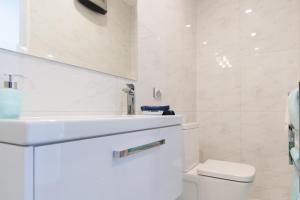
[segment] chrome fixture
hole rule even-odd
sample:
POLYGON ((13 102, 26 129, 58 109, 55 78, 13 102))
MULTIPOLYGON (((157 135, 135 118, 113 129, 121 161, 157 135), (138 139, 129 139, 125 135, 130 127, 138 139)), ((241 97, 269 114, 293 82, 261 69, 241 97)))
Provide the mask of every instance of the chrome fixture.
POLYGON ((18 85, 16 81, 14 81, 15 77, 22 78, 26 78, 22 75, 18 74, 5 74, 3 75, 7 77, 7 81, 4 81, 4 83, 3 87, 6 88, 18 89, 18 85))
POLYGON ((162 94, 161 90, 157 89, 158 88, 153 88, 153 98, 157 100, 161 100, 162 96, 162 94))
POLYGON ((288 148, 289 152, 289 163, 290 165, 294 165, 294 163, 293 158, 291 153, 291 149, 295 147, 295 131, 296 131, 292 124, 291 123, 288 127, 288 138, 289 146, 288 144, 289 150, 288 148))
POLYGON ((114 151, 113 153, 113 157, 116 158, 121 158, 133 155, 153 148, 161 146, 165 144, 165 139, 164 139, 162 140, 161 140, 147 144, 131 148, 119 151, 114 151))
POLYGON ((130 115, 135 115, 135 88, 134 84, 126 84, 127 87, 122 89, 122 91, 126 93, 127 95, 127 114, 130 115))

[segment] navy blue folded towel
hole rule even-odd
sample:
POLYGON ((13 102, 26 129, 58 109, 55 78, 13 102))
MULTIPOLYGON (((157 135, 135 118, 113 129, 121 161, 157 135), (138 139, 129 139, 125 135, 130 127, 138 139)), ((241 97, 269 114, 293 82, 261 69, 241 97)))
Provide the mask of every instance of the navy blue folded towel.
POLYGON ((156 112, 163 111, 163 112, 168 111, 170 110, 170 106, 141 106, 141 110, 144 111, 156 112))

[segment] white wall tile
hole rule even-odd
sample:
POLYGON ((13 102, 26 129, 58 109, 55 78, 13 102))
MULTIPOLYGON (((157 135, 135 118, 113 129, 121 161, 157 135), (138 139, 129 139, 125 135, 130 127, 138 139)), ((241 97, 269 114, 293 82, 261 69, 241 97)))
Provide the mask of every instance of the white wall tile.
POLYGON ((254 48, 260 48, 260 52, 268 52, 292 50, 297 50, 299 47, 299 39, 295 39, 299 37, 299 0, 263 0, 265 1, 257 0, 240 0, 240 12, 241 10, 240 21, 241 49, 244 53, 251 54, 254 50, 254 48), (250 14, 245 14, 245 10, 251 9, 254 11, 250 14), (256 37, 251 37, 251 33, 256 33, 256 37))
POLYGON ((205 158, 214 158, 245 162, 254 165, 258 171, 252 194, 253 199, 268 200, 290 199, 292 169, 288 164, 287 132, 284 128, 284 119, 288 92, 298 86, 299 76, 299 12, 299 0, 232 0, 228 1, 214 0, 198 0, 197 62, 198 70, 197 93, 198 119, 201 131, 201 149, 205 158), (227 57, 232 66, 230 69, 223 60, 217 59, 219 55, 227 57), (253 12, 248 14, 244 12, 249 9, 253 12), (251 33, 257 34, 252 36, 251 33))
POLYGON ((198 112, 199 127, 200 135, 200 149, 202 153, 203 160, 212 159, 222 160, 227 161, 240 162, 241 158, 241 152, 240 124, 240 112, 198 112))
POLYGON ((296 87, 299 79, 299 51, 287 51, 247 56, 241 56, 242 62, 242 111, 285 111, 288 92, 296 87))

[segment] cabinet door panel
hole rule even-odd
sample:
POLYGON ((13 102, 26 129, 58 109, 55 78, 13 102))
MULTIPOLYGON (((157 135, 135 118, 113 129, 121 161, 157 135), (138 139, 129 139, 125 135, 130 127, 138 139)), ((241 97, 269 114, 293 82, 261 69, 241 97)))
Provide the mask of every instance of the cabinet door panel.
POLYGON ((180 126, 157 129, 118 135, 51 145, 39 147, 35 149, 35 199, 38 200, 137 200, 173 200, 181 193, 181 143, 180 126), (113 151, 126 149, 143 145, 165 139, 166 144, 159 146, 122 158, 113 158, 113 151))
POLYGON ((0 200, 33 200, 33 147, 22 147, 6 144, 0 144, 0 200))

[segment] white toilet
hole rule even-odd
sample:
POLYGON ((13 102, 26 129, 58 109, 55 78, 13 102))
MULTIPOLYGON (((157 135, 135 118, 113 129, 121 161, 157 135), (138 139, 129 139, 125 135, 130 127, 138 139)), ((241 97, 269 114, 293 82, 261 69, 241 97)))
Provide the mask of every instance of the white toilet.
POLYGON ((199 135, 197 127, 197 124, 189 124, 184 126, 184 175, 183 192, 181 200, 248 200, 248 196, 249 190, 255 177, 255 168, 249 165, 213 160, 208 160, 203 163, 199 163, 200 157, 199 135))

